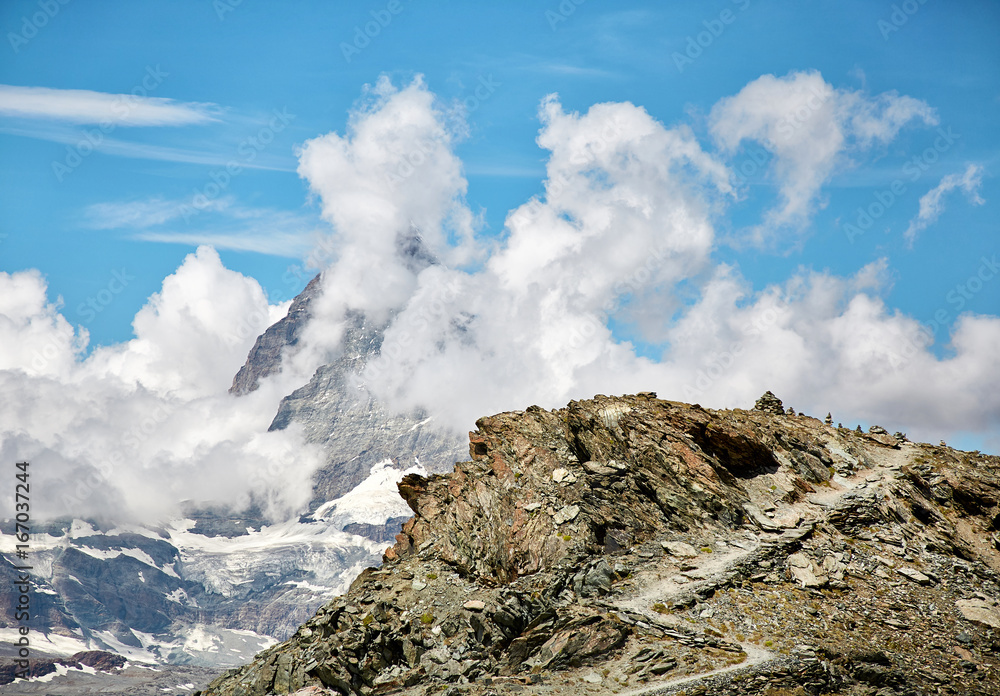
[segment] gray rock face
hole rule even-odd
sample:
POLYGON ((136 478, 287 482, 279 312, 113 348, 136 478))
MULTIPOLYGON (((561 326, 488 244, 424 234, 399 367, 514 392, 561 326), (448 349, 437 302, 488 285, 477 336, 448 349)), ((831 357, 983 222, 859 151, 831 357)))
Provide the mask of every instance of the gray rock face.
POLYGON ((321 288, 321 275, 316 275, 293 301, 286 316, 268 328, 256 341, 248 356, 247 361, 234 378, 230 393, 239 396, 256 390, 259 385, 259 380, 280 370, 281 353, 287 347, 295 346, 298 342, 300 334, 309 317, 309 305, 314 298, 319 295, 321 288))
POLYGON ((323 606, 290 640, 260 653, 251 664, 221 675, 200 696, 275 696, 311 688, 313 693, 418 696, 435 693, 486 694, 681 693, 732 696, 787 694, 912 694, 948 691, 958 694, 1000 694, 1000 588, 1000 554, 982 532, 994 527, 1000 488, 1000 457, 917 444, 903 448, 846 430, 833 430, 816 420, 741 410, 715 411, 638 394, 573 402, 552 412, 536 407, 479 419, 470 437, 470 460, 446 476, 405 476, 397 487, 413 512, 380 568, 365 569, 346 593, 323 606), (800 450, 821 461, 845 458, 866 462, 866 471, 814 486, 791 453, 800 450), (761 463, 763 450, 774 464, 761 463))
MULTIPOLYGON (((447 472, 468 453, 464 436, 440 429, 423 413, 397 414, 376 399, 360 379, 367 362, 380 354, 384 326, 375 325, 361 312, 349 310, 338 359, 318 369, 308 383, 283 399, 269 430, 283 430, 294 422, 303 426, 307 441, 320 445, 326 453, 326 464, 316 474, 313 507, 344 494, 367 477, 373 465, 389 458, 402 467, 410 466, 417 458, 428 471, 447 472)), ((283 352, 297 345, 303 329, 311 317, 310 304, 321 292, 321 276, 316 276, 292 303, 287 315, 266 330, 258 339, 235 378, 230 392, 239 396, 255 390, 262 378, 279 371, 283 352)), ((400 237, 399 250, 415 271, 434 262, 416 235, 400 237)))
POLYGON ((293 422, 301 424, 309 442, 321 445, 326 453, 326 465, 316 473, 314 506, 342 495, 365 479, 374 464, 390 458, 401 467, 410 466, 417 458, 424 467, 437 472, 447 471, 466 454, 467 446, 458 434, 436 429, 433 422, 422 413, 396 414, 370 394, 360 377, 368 361, 378 355, 382 340, 382 327, 373 325, 360 312, 350 312, 340 357, 316 371, 309 383, 295 391, 283 400, 271 425, 270 430, 284 429, 293 422))

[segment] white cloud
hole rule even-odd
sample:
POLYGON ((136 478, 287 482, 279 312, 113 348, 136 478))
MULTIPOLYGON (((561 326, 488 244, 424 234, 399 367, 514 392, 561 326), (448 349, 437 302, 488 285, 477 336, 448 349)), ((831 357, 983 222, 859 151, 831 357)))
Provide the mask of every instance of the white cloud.
MULTIPOLYGON (((420 406, 455 429, 469 429, 477 416, 532 404, 556 408, 572 398, 653 389, 666 396, 718 407, 749 406, 765 389, 772 389, 798 409, 814 413, 832 411, 845 421, 869 420, 933 440, 962 430, 986 433, 1000 429, 1000 370, 989 340, 1000 335, 1000 317, 957 316, 946 358, 937 357, 921 324, 885 306, 889 272, 884 260, 864 267, 848 279, 803 269, 784 282, 755 291, 734 268, 716 263, 713 223, 731 195, 725 165, 703 150, 687 127, 665 127, 631 104, 597 104, 584 114, 566 113, 554 96, 542 102, 539 145, 549 151, 544 195, 508 213, 505 237, 490 247, 487 262, 473 271, 443 262, 388 284, 396 308, 379 356, 366 370, 367 385, 400 410, 420 406), (619 339, 624 327, 645 343, 643 350, 619 339), (663 352, 656 360, 647 357, 654 346, 663 352)), ((830 166, 792 197, 810 201, 844 153, 886 142, 909 120, 934 118, 924 104, 889 94, 870 99, 832 89, 816 74, 755 82, 773 96, 785 96, 783 109, 744 112, 719 134, 734 146, 745 137, 769 138, 790 185, 797 169, 825 163, 830 166), (778 114, 794 114, 816 91, 817 120, 782 126, 778 114)), ((332 210, 339 239, 351 241, 370 264, 356 272, 377 283, 399 263, 390 241, 411 219, 395 199, 386 207, 381 194, 355 204, 349 215, 332 210)), ((386 297, 356 292, 357 275, 342 273, 340 259, 325 274, 326 290, 344 306, 385 313, 386 297)), ((302 174, 324 198, 338 187, 316 160, 303 160, 302 174)), ((351 124, 359 131, 387 122, 377 110, 356 114, 351 124)), ((444 215, 440 205, 432 218, 432 229, 444 215)), ((355 161, 341 152, 333 161, 355 161)))
POLYGON ((166 98, 107 93, 95 91, 0 85, 0 116, 56 120, 79 124, 110 124, 116 126, 178 126, 202 124, 219 120, 220 109, 216 105, 207 103, 181 102, 166 98))
POLYGON ((978 193, 982 183, 982 167, 975 164, 969 164, 962 175, 952 174, 944 176, 937 186, 930 190, 919 199, 919 210, 917 216, 911 220, 904 234, 904 239, 911 245, 915 240, 918 232, 926 228, 937 220, 944 211, 945 207, 944 202, 945 195, 956 189, 960 189, 964 191, 972 204, 981 205, 985 202, 978 193))
POLYGON ((266 432, 281 397, 308 377, 288 374, 264 381, 260 390, 237 400, 226 392, 257 335, 286 312, 287 304, 270 306, 257 282, 224 268, 213 249, 203 248, 188 257, 134 318, 135 339, 116 346, 98 348, 84 360, 85 332, 77 333, 46 297, 45 281, 36 271, 0 275, 0 394, 0 455, 6 460, 31 460, 33 481, 43 493, 32 506, 38 518, 70 514, 157 522, 177 513, 183 501, 243 506, 254 496, 278 519, 301 509, 311 496, 310 475, 323 460, 313 448, 304 445, 297 431, 266 432))
MULTIPOLYGON (((148 199, 131 201, 98 203, 87 206, 84 213, 87 225, 94 229, 109 229, 132 228, 142 229, 161 225, 183 217, 185 213, 185 205, 194 212, 194 207, 189 200, 168 200, 161 197, 154 197, 148 199)), ((232 207, 234 201, 230 196, 205 201, 201 208, 201 212, 225 210, 232 207)))
POLYGON ((817 207, 821 207, 820 191, 838 167, 847 163, 848 154, 891 141, 903 126, 913 120, 935 125, 938 119, 930 106, 920 100, 890 92, 870 97, 862 93, 834 88, 816 71, 790 73, 784 77, 765 75, 748 84, 737 95, 721 99, 711 110, 709 121, 712 137, 727 152, 734 153, 744 140, 758 141, 773 154, 772 176, 779 187, 780 203, 766 213, 761 224, 750 231, 751 240, 758 245, 770 241, 784 228, 800 229, 808 223, 817 207))
POLYGON ((106 230, 127 230, 130 238, 142 241, 179 244, 192 246, 209 245, 215 248, 248 251, 282 257, 300 259, 307 255, 315 241, 321 234, 317 219, 307 215, 267 208, 253 208, 240 205, 233 196, 210 199, 202 195, 191 199, 169 200, 158 197, 141 200, 92 204, 85 209, 84 217, 89 228, 106 230))
POLYGON ((352 112, 344 135, 333 132, 306 142, 301 148, 299 171, 320 203, 323 217, 333 228, 307 259, 307 266, 330 266, 324 277, 335 279, 311 308, 317 319, 309 324, 301 345, 312 348, 295 357, 305 372, 326 360, 339 343, 346 307, 365 307, 370 320, 381 323, 413 293, 418 275, 431 256, 452 265, 465 265, 483 257, 476 235, 478 220, 463 200, 467 187, 461 162, 451 149, 467 132, 460 111, 440 105, 419 76, 400 90, 383 75, 374 86, 366 86, 363 98, 352 112), (412 231, 419 230, 423 252, 417 258, 406 252, 412 231))

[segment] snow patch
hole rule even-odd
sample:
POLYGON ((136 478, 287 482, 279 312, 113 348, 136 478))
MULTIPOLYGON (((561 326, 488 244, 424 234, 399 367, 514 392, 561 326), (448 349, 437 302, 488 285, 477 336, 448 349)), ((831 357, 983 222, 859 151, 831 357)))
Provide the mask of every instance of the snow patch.
MULTIPOLYGON (((30 636, 32 649, 37 652, 61 656, 70 656, 76 653, 92 649, 91 643, 77 638, 51 633, 45 633, 33 630, 30 636)), ((1 628, 0 633, 0 639, 3 643, 16 644, 19 636, 19 628, 1 628)))
POLYGON ((411 516, 412 512, 398 492, 397 484, 407 474, 417 474, 425 476, 429 473, 418 461, 412 466, 404 470, 395 469, 391 459, 386 459, 374 465, 368 477, 354 488, 342 496, 319 507, 313 514, 314 519, 332 522, 339 530, 350 523, 363 523, 379 525, 394 517, 411 516))

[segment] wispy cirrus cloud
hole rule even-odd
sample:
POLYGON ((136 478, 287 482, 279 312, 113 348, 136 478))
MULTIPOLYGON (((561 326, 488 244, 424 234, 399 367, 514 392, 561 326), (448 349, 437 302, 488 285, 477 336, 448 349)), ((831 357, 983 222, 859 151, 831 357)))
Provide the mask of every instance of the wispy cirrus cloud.
POLYGON ((154 126, 183 126, 219 122, 222 109, 213 103, 182 102, 167 98, 108 93, 99 91, 8 85, 0 85, 0 116, 22 118, 55 120, 75 124, 111 124, 121 127, 154 126))
POLYGON ((140 241, 177 244, 194 247, 209 245, 217 249, 226 249, 234 251, 245 251, 286 258, 300 259, 306 256, 314 243, 316 234, 308 230, 297 230, 287 231, 275 230, 269 225, 257 226, 249 225, 230 231, 161 232, 153 231, 144 231, 133 234, 130 238, 140 241))
MULTIPOLYGON (((109 229, 134 228, 143 229, 164 224, 183 217, 185 212, 185 206, 191 207, 190 201, 170 200, 158 196, 142 200, 91 204, 85 210, 85 219, 88 227, 95 229, 109 229)), ((232 207, 233 201, 231 197, 225 197, 206 202, 199 210, 225 210, 232 207)))
MULTIPOLYGON (((180 147, 103 136, 100 142, 100 151, 106 155, 136 159, 214 166, 223 166, 235 162, 243 168, 294 173, 297 161, 289 154, 262 152, 250 162, 234 149, 223 149, 226 143, 216 142, 216 149, 180 147)), ((44 124, 36 122, 24 126, 7 126, 0 124, 0 134, 39 139, 71 146, 78 146, 87 139, 85 133, 78 127, 66 124, 44 124)))
POLYGON ((319 235, 320 222, 314 217, 299 213, 240 205, 234 197, 228 196, 210 200, 168 199, 157 197, 133 201, 107 202, 90 205, 83 210, 86 227, 97 230, 123 230, 131 240, 188 245, 194 247, 207 244, 219 249, 246 251, 287 258, 305 258, 319 235))
POLYGON ((982 166, 975 164, 969 164, 963 174, 950 174, 943 177, 939 184, 922 196, 919 201, 919 210, 917 216, 911 220, 904 234, 904 238, 911 247, 918 233, 936 221, 945 210, 944 197, 951 191, 957 189, 963 190, 973 205, 981 205, 985 202, 978 193, 982 183, 982 166))

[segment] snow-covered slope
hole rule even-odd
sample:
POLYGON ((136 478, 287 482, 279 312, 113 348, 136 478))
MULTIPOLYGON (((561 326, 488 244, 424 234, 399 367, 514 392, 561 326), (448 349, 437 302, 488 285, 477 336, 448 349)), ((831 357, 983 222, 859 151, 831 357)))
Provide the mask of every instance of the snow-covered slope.
MULTIPOLYGON (((315 476, 313 502, 293 519, 270 524, 252 511, 196 510, 162 527, 117 525, 67 519, 34 528, 31 543, 33 632, 43 649, 59 655, 94 649, 118 652, 134 663, 165 663, 224 667, 242 663, 271 642, 287 638, 327 600, 343 592, 363 568, 381 563, 381 555, 410 513, 395 485, 407 473, 445 472, 466 453, 465 437, 436 431, 433 422, 419 413, 396 414, 365 390, 361 374, 368 360, 381 349, 381 328, 358 313, 350 313, 339 357, 318 369, 310 381, 285 398, 270 428, 301 427, 309 442, 324 448, 327 463, 315 476)), ((280 370, 283 356, 296 348, 311 314, 311 303, 322 291, 319 277, 293 303, 287 316, 261 335, 232 386, 235 396, 255 389, 259 380, 280 370)), ((15 579, 13 521, 3 521, 0 542, 0 581, 8 588, 15 579)), ((0 631, 16 627, 14 603, 0 597, 0 631)))
MULTIPOLYGON (((194 531, 195 519, 178 520, 164 528, 121 526, 103 530, 86 521, 74 520, 30 537, 34 606, 42 610, 36 631, 40 650, 63 656, 94 648, 120 653, 133 662, 172 663, 218 666, 239 665, 276 640, 286 638, 321 605, 344 591, 362 569, 380 563, 384 544, 342 530, 355 523, 378 525, 409 512, 394 485, 407 473, 427 473, 417 465, 403 471, 386 461, 376 466, 369 477, 342 497, 322 505, 313 516, 249 530, 238 536, 207 536, 194 531)), ((15 536, 7 534, 0 538, 0 552, 9 555, 15 551, 15 536)), ((13 616, 6 616, 6 626, 14 626, 13 616)), ((13 574, 13 567, 5 561, 5 571, 13 574)))

